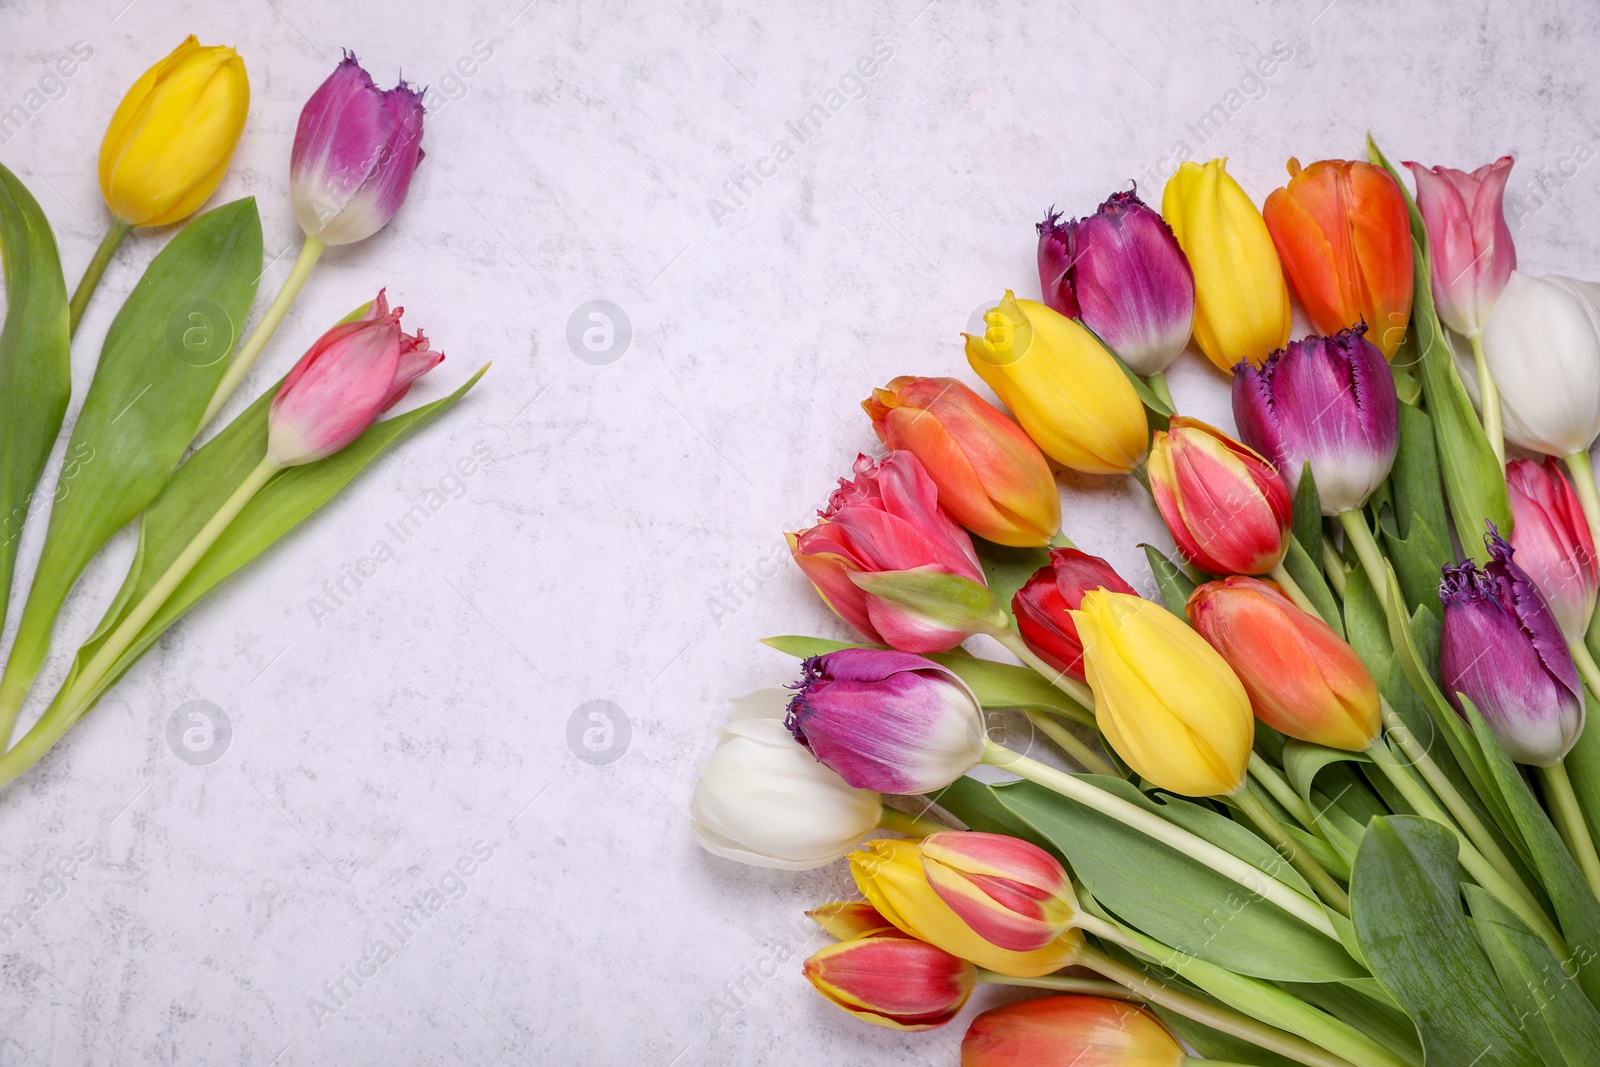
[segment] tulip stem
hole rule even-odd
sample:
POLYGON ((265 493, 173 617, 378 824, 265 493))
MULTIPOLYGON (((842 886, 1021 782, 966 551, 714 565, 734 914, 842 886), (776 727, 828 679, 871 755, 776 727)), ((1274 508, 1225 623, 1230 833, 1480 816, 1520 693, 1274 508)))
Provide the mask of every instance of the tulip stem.
POLYGON ((1121 777, 1113 766, 1105 760, 1063 725, 1046 713, 1030 709, 1024 712, 1032 725, 1045 734, 1070 757, 1089 773, 1112 777, 1121 777))
POLYGON ((111 679, 115 667, 146 626, 243 509, 282 468, 264 457, 199 531, 100 646, 81 671, 65 685, 56 700, 17 745, 0 756, 0 786, 6 785, 42 757, 89 708, 111 679))
POLYGON ((1048 680, 1087 711, 1092 713, 1095 706, 1093 693, 1086 684, 1077 680, 1054 668, 1031 651, 1013 623, 1008 628, 994 632, 992 636, 1009 651, 1048 680))
POLYGON ((1115 982, 1102 979, 1094 979, 1055 974, 1031 977, 1015 977, 979 968, 976 977, 977 983, 1044 989, 1067 993, 1096 996, 1104 998, 1138 1002, 1144 1000, 1138 994, 1115 982))
MULTIPOLYGON (((1572 476, 1572 480, 1590 529, 1591 535, 1596 545, 1600 547, 1600 494, 1597 490, 1594 471, 1587 451, 1579 451, 1565 457, 1565 462, 1572 476)), ((1600 697, 1600 688, 1595 693, 1600 697)))
POLYGON ((1593 893, 1600 899, 1600 855, 1596 851, 1594 842, 1572 785, 1563 759, 1550 766, 1539 769, 1546 796, 1566 831, 1567 843, 1593 893))
POLYGON ((1505 466, 1505 448, 1503 435, 1500 397, 1486 360, 1482 344, 1481 333, 1474 333, 1467 337, 1473 354, 1480 400, 1480 413, 1483 430, 1501 467, 1505 466))
POLYGON ((1086 945, 1079 953, 1075 963, 1100 973, 1151 1003, 1310 1067, 1351 1067, 1349 1061, 1294 1035, 1267 1025, 1239 1012, 1216 1005, 1171 987, 1134 966, 1125 964, 1098 950, 1086 945))
POLYGON ((985 739, 983 762, 1017 775, 1112 818, 1211 868, 1257 896, 1269 901, 1326 936, 1337 940, 1336 931, 1320 903, 1223 849, 1148 810, 1079 778, 985 739))
POLYGON ((1388 582, 1384 557, 1360 509, 1351 509, 1337 513, 1337 517, 1349 543, 1353 547, 1372 586, 1381 606, 1387 607, 1388 582))
POLYGON ((1321 828, 1318 814, 1307 801, 1302 798, 1271 764, 1257 752, 1252 751, 1248 767, 1249 773, 1308 831, 1325 838, 1325 831, 1321 828))
POLYGON ((1280 586, 1291 601, 1304 612, 1317 619, 1322 619, 1321 612, 1298 585, 1280 561, 1269 573, 1270 577, 1280 586))
POLYGON ((1347 579, 1343 560, 1332 546, 1328 538, 1324 537, 1321 542, 1322 565, 1331 587, 1342 602, 1346 598, 1347 579))
POLYGON ((238 387, 282 321, 327 246, 318 238, 307 236, 292 268, 273 300, 247 339, 242 343, 219 383, 196 429, 197 433, 207 425, 238 387))
POLYGON ((1339 884, 1288 832, 1265 804, 1251 792, 1248 782, 1229 798, 1261 833, 1279 854, 1308 881, 1313 889, 1324 902, 1346 918, 1350 916, 1350 897, 1339 884))
POLYGON ((1562 959, 1567 958, 1568 948, 1555 926, 1539 907, 1524 896, 1525 887, 1519 890, 1488 862, 1420 783, 1415 780, 1380 738, 1366 752, 1417 814, 1443 825, 1454 833, 1458 841, 1460 866, 1481 886, 1517 915, 1562 959))
POLYGON ((904 834, 911 837, 925 837, 937 832, 948 831, 952 828, 936 821, 924 818, 884 805, 878 824, 879 828, 904 834))
POLYGON ((1146 377, 1146 381, 1152 392, 1174 413, 1178 410, 1167 383, 1164 372, 1158 371, 1146 377))
POLYGON ((1051 537, 1047 547, 1052 548, 1061 548, 1074 549, 1078 546, 1062 531, 1058 530, 1056 534, 1051 537))
POLYGON ((71 297, 69 305, 69 338, 75 334, 87 306, 113 256, 132 228, 130 224, 114 218, 112 224, 100 242, 71 297))

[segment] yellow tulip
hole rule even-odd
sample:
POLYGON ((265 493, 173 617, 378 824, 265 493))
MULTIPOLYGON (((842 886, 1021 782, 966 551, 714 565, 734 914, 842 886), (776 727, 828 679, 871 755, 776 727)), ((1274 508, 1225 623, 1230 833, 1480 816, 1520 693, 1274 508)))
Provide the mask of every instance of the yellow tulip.
POLYGON ((1097 727, 1117 753, 1142 777, 1171 792, 1191 796, 1229 796, 1243 785, 1253 742, 1254 720, 1248 694, 1228 663, 1195 631, 1159 605, 1139 597, 1101 589, 1088 592, 1071 616, 1083 643, 1086 678, 1095 698, 1097 727))
POLYGON ((100 187, 113 216, 130 226, 159 226, 179 221, 194 212, 219 186, 242 133, 250 98, 244 62, 230 46, 201 46, 192 34, 166 57, 147 71, 129 90, 114 113, 101 146, 98 169, 100 187))
POLYGON ((1193 332, 1197 343, 1214 364, 1228 373, 1243 360, 1259 366, 1270 353, 1285 346, 1292 326, 1289 293, 1280 261, 1264 218, 1241 187, 1227 174, 1225 157, 1202 164, 1185 162, 1165 186, 1161 211, 1187 257, 1195 277, 1196 299, 1193 332))
POLYGON ((965 335, 968 360, 973 369, 996 392, 1041 451, 1064 466, 1087 473, 1105 474, 1126 473, 1143 461, 1148 447, 1148 429, 1142 403, 1120 367, 1098 339, 1080 324, 1033 300, 1017 300, 1009 289, 999 304, 985 313, 986 333, 981 337, 965 335))
POLYGON ((861 892, 878 913, 900 930, 988 970, 1014 977, 1036 977, 1073 964, 1083 946, 1083 934, 1073 927, 1045 947, 1026 951, 1003 950, 978 934, 943 900, 925 875, 919 841, 908 839, 878 839, 867 842, 849 856, 852 873, 861 892))

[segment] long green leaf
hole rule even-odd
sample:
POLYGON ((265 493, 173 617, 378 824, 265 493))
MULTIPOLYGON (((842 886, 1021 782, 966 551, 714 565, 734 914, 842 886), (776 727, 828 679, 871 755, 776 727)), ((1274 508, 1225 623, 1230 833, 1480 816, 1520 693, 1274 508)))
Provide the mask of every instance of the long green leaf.
POLYGON ((1163 602, 1168 611, 1187 623, 1186 606, 1188 597, 1197 586, 1180 567, 1165 556, 1160 550, 1149 544, 1143 544, 1143 548, 1163 602))
POLYGON ((1567 974, 1547 945, 1514 919, 1490 919, 1474 912, 1474 927, 1492 963, 1512 1009, 1516 1012, 1548 1064, 1584 1067, 1600 1064, 1600 1013, 1567 974))

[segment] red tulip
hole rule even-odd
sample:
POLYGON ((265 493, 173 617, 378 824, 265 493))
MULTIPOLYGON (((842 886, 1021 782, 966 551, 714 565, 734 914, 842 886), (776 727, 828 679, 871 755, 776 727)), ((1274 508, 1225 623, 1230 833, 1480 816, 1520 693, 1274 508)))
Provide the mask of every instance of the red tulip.
POLYGON ((1105 560, 1074 549, 1052 549, 1050 553, 1050 562, 1035 573, 1014 595, 1012 606, 1020 634, 1029 649, 1056 670, 1084 682, 1083 647, 1070 613, 1079 607, 1085 592, 1101 588, 1129 594, 1137 593, 1105 560))

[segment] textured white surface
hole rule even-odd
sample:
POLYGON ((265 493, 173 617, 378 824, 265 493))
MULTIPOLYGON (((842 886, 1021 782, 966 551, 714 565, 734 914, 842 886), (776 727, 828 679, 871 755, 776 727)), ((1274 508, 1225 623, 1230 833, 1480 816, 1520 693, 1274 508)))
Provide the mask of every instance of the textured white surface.
MULTIPOLYGON (((1131 176, 1153 197, 1179 157, 1223 155, 1257 201, 1282 180, 1284 159, 1356 155, 1368 125, 1393 157, 1470 166, 1514 152, 1510 210, 1524 270, 1600 275, 1593 48, 1600 21, 1582 5, 1438 2, 962 4, 949 1, 783 6, 682 0, 608 4, 475 0, 446 4, 0 0, 0 111, 20 102, 78 40, 95 53, 0 151, 45 206, 74 280, 107 223, 93 177, 99 135, 125 86, 188 32, 239 47, 252 75, 251 124, 217 201, 255 194, 267 234, 266 292, 285 276, 298 234, 286 197, 287 154, 299 106, 348 46, 387 84, 397 71, 434 86, 422 165, 403 213, 375 240, 328 255, 251 382, 259 390, 328 324, 383 285, 450 357, 414 396, 431 399, 491 358, 496 366, 469 398, 180 624, 47 760, 0 798, 0 910, 22 907, 26 926, 0 935, 0 1063, 123 1064, 954 1064, 963 1023, 925 1036, 874 1030, 825 1005, 800 978, 799 962, 817 941, 799 913, 850 888, 842 868, 799 876, 737 867, 700 853, 684 825, 692 777, 727 695, 788 679, 793 663, 755 643, 773 632, 841 633, 785 558, 779 531, 801 523, 872 435, 856 402, 896 373, 965 374, 957 332, 1006 286, 1036 296, 1032 225, 1048 205, 1082 214, 1131 176), (188 700, 214 701, 234 727, 227 754, 199 769, 176 759, 165 741, 168 716, 188 700), (575 356, 568 319, 589 300, 610 300, 631 322, 631 344, 606 366, 575 356), (569 744, 571 717, 590 700, 614 701, 631 725, 616 761, 596 766, 569 744), (398 552, 331 616, 312 605, 382 540, 398 552), (403 546, 386 527, 442 481, 448 499, 403 546), (390 926, 433 887, 449 902, 402 942, 390 926), (493 457, 469 479, 449 480, 475 446, 493 457), (819 103, 825 117, 802 144, 789 128, 819 103), (61 884, 47 872, 76 849, 87 856, 61 884), (1292 55, 1266 79, 1250 71, 1275 48, 1292 55)), ((1169 543, 1134 483, 1069 479, 1069 533, 1149 585, 1136 542, 1169 543)), ((76 342, 73 379, 80 398, 111 315, 165 235, 138 235, 119 254, 76 342)), ((47 688, 115 590, 133 546, 125 535, 85 578, 61 626, 47 688)), ((1181 406, 1231 426, 1222 379, 1191 354, 1170 375, 1181 406)), ((43 521, 30 525, 23 563, 36 554, 43 521)))

